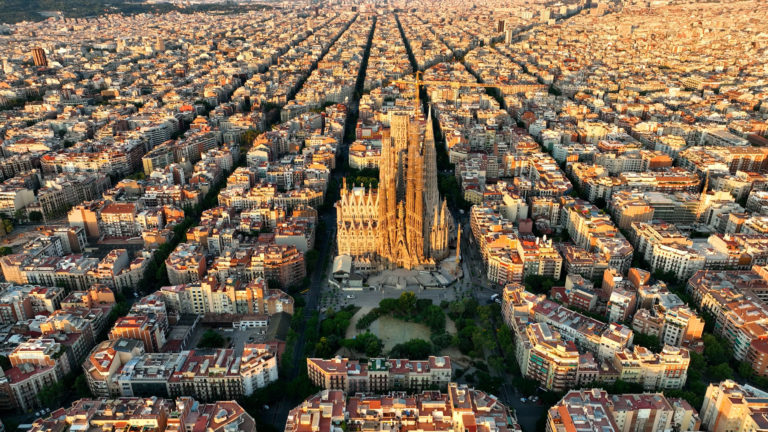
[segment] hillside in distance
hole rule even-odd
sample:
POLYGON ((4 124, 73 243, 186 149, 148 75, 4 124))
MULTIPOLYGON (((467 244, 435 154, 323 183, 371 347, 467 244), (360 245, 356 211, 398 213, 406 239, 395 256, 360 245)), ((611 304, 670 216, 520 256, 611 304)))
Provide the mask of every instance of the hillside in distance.
POLYGON ((261 5, 248 5, 228 3, 197 5, 182 7, 168 3, 151 4, 119 0, 0 0, 0 23, 14 23, 22 21, 39 21, 48 18, 43 13, 61 11, 64 17, 77 18, 113 13, 133 14, 146 13, 165 13, 174 11, 184 13, 221 11, 221 12, 244 11, 265 9, 269 6, 261 5))

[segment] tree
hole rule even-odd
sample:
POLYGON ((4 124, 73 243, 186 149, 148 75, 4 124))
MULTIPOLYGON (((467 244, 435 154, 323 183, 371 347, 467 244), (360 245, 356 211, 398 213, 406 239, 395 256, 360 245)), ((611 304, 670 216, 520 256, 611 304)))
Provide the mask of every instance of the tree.
POLYGON ((445 331, 446 320, 445 315, 441 308, 435 305, 431 305, 423 311, 424 318, 423 322, 429 327, 433 333, 441 333, 445 331))
POLYGON ((398 305, 400 313, 406 316, 411 315, 415 311, 416 305, 416 297, 414 293, 408 291, 402 293, 398 299, 398 305))
POLYGON ((38 223, 43 220, 43 214, 39 211, 30 211, 28 215, 29 220, 34 223, 38 223))
POLYGON ((431 354, 432 348, 431 343, 421 339, 412 339, 407 342, 395 345, 390 352, 390 358, 399 358, 422 359, 426 358, 431 354))
POLYGON ((552 278, 547 276, 537 275, 530 275, 525 278, 524 283, 525 285, 531 292, 539 294, 548 294, 557 281, 552 278))
POLYGON ((128 313, 130 308, 127 302, 123 301, 118 301, 112 309, 109 314, 108 319, 110 325, 108 326, 110 327, 116 322, 118 318, 124 316, 128 313))
POLYGON ((734 375, 733 371, 727 362, 724 362, 717 365, 709 367, 707 370, 708 375, 715 379, 717 381, 722 381, 728 379, 732 379, 734 375))
POLYGON ((514 334, 508 326, 504 325, 499 328, 497 332, 497 340, 504 356, 509 360, 514 359, 516 346, 515 348, 514 334))
POLYGON ((739 375, 744 378, 748 379, 752 377, 754 373, 754 371, 751 364, 743 361, 739 363, 738 370, 739 375))
POLYGON ((11 233, 14 227, 12 221, 8 219, 3 219, 3 228, 4 228, 6 233, 11 233))
POLYGON ((490 367, 494 370, 498 372, 503 372, 505 369, 505 361, 503 357, 499 356, 492 356, 488 359, 488 363, 490 367))
POLYGON ((322 358, 326 358, 330 357, 334 354, 335 350, 331 346, 327 337, 321 337, 315 346, 315 355, 322 358))
POLYGON ((13 251, 11 247, 3 246, 4 247, 0 247, 0 256, 4 256, 9 255, 13 253, 13 251))
POLYGON ((78 374, 74 382, 73 388, 76 395, 80 398, 91 398, 92 396, 91 392, 84 375, 78 374))
POLYGON ((37 396, 38 399, 42 405, 51 407, 57 405, 62 396, 64 392, 64 385, 62 381, 58 381, 42 388, 38 393, 37 396))
POLYGON ((634 335, 634 344, 645 347, 656 353, 660 352, 662 347, 658 336, 654 335, 649 335, 637 332, 634 335))
POLYGON ((17 221, 23 221, 26 217, 27 216, 25 208, 19 208, 21 209, 17 209, 14 213, 14 219, 17 221))
POLYGON ((431 336, 431 340, 437 350, 448 348, 451 344, 452 346, 453 338, 450 334, 446 333, 442 333, 431 336))
POLYGON ((711 365, 719 365, 723 363, 727 363, 730 359, 729 349, 726 342, 714 335, 705 333, 703 336, 704 350, 704 359, 711 365))
POLYGON ((365 353, 366 356, 371 357, 376 357, 381 354, 383 347, 383 342, 376 336, 372 333, 367 332, 359 334, 353 339, 345 340, 345 346, 352 348, 359 352, 365 353))
POLYGON ((201 338, 200 342, 198 343, 198 347, 203 348, 223 348, 226 342, 223 336, 211 329, 205 331, 201 338))

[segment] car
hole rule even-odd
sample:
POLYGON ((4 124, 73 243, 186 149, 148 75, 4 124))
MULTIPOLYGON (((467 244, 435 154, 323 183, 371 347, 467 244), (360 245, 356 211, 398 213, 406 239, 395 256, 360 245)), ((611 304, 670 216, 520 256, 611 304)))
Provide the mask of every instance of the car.
POLYGON ((524 397, 522 398, 520 398, 520 400, 522 403, 526 403, 527 401, 528 400, 524 397))
POLYGON ((354 299, 355 297, 356 296, 350 294, 345 297, 348 299, 354 299))

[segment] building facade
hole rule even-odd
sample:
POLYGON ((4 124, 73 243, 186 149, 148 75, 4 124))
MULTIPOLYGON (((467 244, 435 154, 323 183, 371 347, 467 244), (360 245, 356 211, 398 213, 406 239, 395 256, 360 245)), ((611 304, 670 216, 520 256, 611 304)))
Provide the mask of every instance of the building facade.
POLYGON ((378 190, 355 190, 351 193, 347 190, 345 181, 340 201, 336 204, 339 254, 351 255, 354 259, 367 258, 376 258, 386 269, 399 267, 409 269, 431 266, 448 256, 450 235, 453 229, 453 222, 445 201, 440 202, 437 184, 436 157, 431 115, 429 115, 423 140, 421 139, 420 124, 409 115, 392 115, 390 136, 383 139, 378 190))

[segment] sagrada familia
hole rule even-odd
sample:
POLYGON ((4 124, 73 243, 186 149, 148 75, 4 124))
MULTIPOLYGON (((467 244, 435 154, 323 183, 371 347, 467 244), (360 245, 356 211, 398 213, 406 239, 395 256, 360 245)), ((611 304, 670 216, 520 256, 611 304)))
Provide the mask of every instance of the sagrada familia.
POLYGON ((356 263, 367 263, 376 269, 391 269, 395 268, 416 269, 430 268, 449 255, 449 242, 454 223, 445 201, 440 202, 437 181, 436 150, 430 111, 422 138, 420 128, 423 123, 408 114, 392 114, 389 135, 382 138, 382 144, 378 190, 359 187, 348 190, 345 181, 337 205, 337 239, 339 255, 350 255, 356 263))

